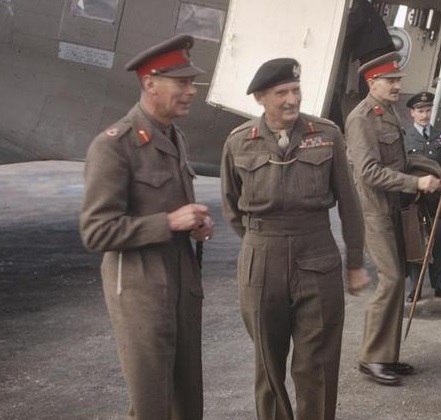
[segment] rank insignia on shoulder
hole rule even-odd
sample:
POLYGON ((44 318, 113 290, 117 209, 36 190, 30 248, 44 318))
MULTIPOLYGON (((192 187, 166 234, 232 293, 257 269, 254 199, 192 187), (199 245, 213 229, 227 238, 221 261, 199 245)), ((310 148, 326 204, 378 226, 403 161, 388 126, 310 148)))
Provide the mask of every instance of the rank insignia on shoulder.
POLYGON ((317 137, 311 137, 303 139, 302 140, 299 146, 300 149, 329 146, 333 146, 334 142, 333 141, 329 139, 325 139, 319 136, 315 136, 317 137))
POLYGON ((138 131, 138 135, 139 145, 141 146, 149 142, 150 141, 150 137, 149 133, 144 130, 140 130, 138 131))
POLYGON ((116 128, 111 128, 105 131, 106 135, 110 137, 114 137, 118 135, 119 134, 119 130, 116 128))
POLYGON ((383 110, 379 105, 375 105, 373 108, 374 114, 377 115, 383 115, 383 110))

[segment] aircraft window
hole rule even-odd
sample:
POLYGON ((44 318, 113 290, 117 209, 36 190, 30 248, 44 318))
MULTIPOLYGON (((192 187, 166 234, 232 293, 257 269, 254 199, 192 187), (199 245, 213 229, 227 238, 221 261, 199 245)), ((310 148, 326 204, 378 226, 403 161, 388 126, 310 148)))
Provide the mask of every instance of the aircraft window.
POLYGON ((185 33, 193 35, 194 37, 213 41, 220 42, 225 15, 224 11, 212 8, 199 6, 194 4, 185 3, 181 3, 177 24, 176 33, 185 33))
POLYGON ((71 14, 88 18, 95 19, 111 23, 115 22, 116 16, 117 18, 119 0, 72 0, 71 7, 71 14))
POLYGON ((395 18, 394 25, 395 27, 404 28, 406 20, 407 12, 407 6, 400 5, 398 9, 398 10, 397 14, 395 18))

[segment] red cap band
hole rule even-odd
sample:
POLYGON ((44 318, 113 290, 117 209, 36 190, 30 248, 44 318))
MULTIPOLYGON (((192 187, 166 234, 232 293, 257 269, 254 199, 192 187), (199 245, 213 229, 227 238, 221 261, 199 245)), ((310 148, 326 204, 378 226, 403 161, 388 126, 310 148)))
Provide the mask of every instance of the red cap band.
POLYGON ((376 78, 386 74, 397 73, 399 72, 399 67, 397 62, 396 61, 392 61, 370 69, 365 72, 364 75, 365 80, 368 80, 376 78))
POLYGON ((153 74, 157 71, 158 73, 165 72, 170 68, 172 68, 186 64, 190 63, 188 55, 187 50, 183 49, 181 50, 177 50, 165 53, 159 56, 155 57, 148 61, 142 66, 139 67, 136 71, 139 78, 140 78, 146 75, 153 74))

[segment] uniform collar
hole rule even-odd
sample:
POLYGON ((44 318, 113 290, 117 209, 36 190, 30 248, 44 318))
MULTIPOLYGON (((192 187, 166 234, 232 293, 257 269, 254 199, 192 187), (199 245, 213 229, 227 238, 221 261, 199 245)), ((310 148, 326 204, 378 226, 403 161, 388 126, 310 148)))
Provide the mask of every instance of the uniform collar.
POLYGON ((430 129, 430 124, 428 124, 425 126, 420 125, 416 123, 414 123, 414 128, 418 131, 421 136, 423 135, 423 129, 426 128, 426 132, 430 139, 431 127, 430 129))
POLYGON ((147 143, 151 143, 156 148, 178 159, 179 155, 177 148, 164 132, 168 128, 158 122, 144 109, 140 103, 137 103, 130 113, 130 116, 132 120, 135 138, 135 144, 139 147, 145 146, 147 143))

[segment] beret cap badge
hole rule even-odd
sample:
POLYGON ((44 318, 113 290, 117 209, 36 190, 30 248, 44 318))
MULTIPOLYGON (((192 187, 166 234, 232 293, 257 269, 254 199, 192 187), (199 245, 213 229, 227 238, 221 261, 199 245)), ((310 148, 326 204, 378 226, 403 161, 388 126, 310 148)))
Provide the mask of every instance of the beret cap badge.
POLYGON ((296 64, 293 67, 293 75, 295 79, 299 78, 301 73, 300 69, 300 65, 296 64))

